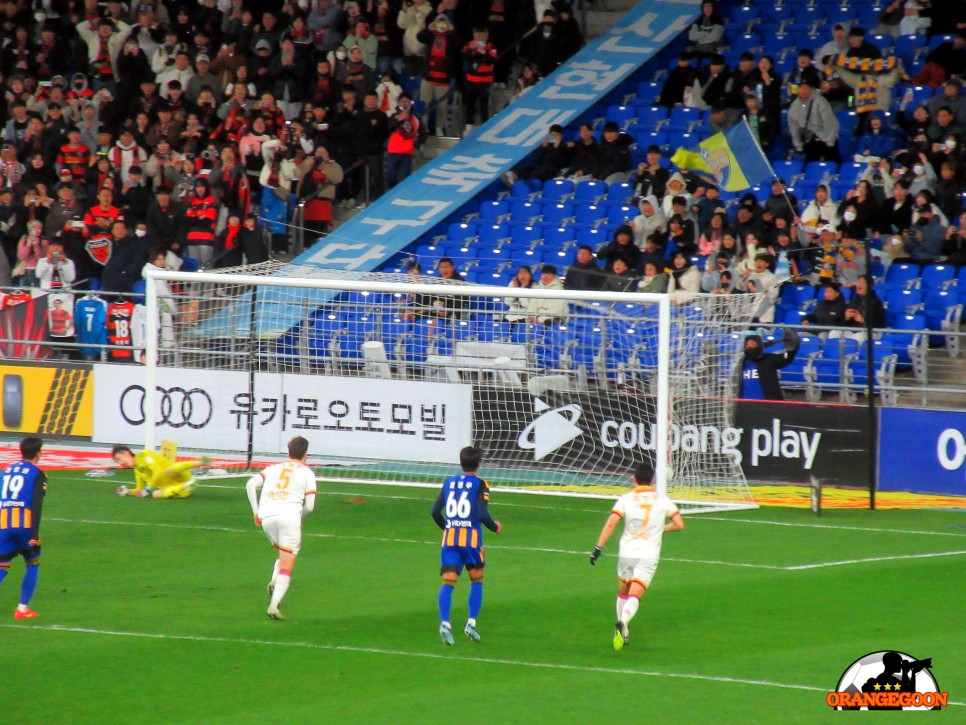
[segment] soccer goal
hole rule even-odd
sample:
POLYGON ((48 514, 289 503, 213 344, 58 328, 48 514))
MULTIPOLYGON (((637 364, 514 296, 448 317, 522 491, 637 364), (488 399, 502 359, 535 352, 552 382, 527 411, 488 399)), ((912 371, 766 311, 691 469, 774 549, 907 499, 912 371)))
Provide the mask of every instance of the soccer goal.
POLYGON ((629 472, 642 460, 654 463, 658 487, 686 507, 712 509, 754 506, 741 466, 740 431, 735 429, 733 407, 743 335, 759 302, 756 296, 665 295, 508 288, 397 274, 356 274, 289 267, 270 275, 152 272, 148 285, 143 385, 132 404, 155 415, 126 415, 142 423, 136 433, 149 448, 168 438, 183 448, 206 452, 229 473, 256 468, 281 457, 292 435, 309 439, 311 460, 324 478, 435 486, 452 471, 461 447, 472 443, 483 447, 486 477, 494 486, 575 495, 613 495, 630 486, 629 472))

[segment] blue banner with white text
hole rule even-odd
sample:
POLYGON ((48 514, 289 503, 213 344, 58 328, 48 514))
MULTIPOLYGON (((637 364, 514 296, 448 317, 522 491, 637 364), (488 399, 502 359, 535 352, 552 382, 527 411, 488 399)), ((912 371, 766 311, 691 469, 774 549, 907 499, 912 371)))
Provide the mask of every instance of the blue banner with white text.
POLYGON ((955 411, 923 409, 883 408, 880 412, 878 468, 878 489, 884 491, 912 491, 923 493, 966 495, 966 411, 955 411))
POLYGON ((609 30, 589 44, 520 99, 510 105, 446 153, 432 161, 330 235, 292 261, 296 264, 315 264, 336 270, 369 271, 407 246, 469 200, 503 172, 511 168, 535 148, 553 124, 566 125, 621 82, 690 25, 696 15, 700 0, 652 0, 633 7, 609 30))

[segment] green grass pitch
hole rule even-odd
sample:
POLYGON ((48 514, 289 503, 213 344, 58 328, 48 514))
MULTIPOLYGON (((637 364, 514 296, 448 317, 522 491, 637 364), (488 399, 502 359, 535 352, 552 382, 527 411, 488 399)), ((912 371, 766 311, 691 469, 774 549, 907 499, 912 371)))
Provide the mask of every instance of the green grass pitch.
POLYGON ((0 661, 8 682, 2 721, 9 723, 550 723, 748 723, 837 722, 846 716, 825 706, 825 697, 849 663, 872 650, 892 649, 934 659, 933 675, 954 704, 939 719, 963 721, 966 701, 966 512, 829 510, 819 519, 802 510, 772 509, 686 517, 687 530, 666 536, 663 561, 631 627, 631 644, 620 653, 612 650, 616 538, 594 568, 587 561, 610 502, 495 492, 490 509, 506 525, 503 536, 487 535, 487 575, 479 645, 462 636, 468 582, 461 580, 454 599, 455 647, 445 648, 437 637, 438 532, 428 514, 435 491, 324 482, 315 512, 305 520, 303 548, 283 608, 287 622, 267 620, 265 588, 274 552, 253 524, 242 481, 212 482, 185 502, 119 498, 112 492, 130 473, 104 479, 54 471, 44 506, 42 577, 32 607, 42 616, 27 623, 12 620, 23 565, 18 562, 0 589, 0 661))

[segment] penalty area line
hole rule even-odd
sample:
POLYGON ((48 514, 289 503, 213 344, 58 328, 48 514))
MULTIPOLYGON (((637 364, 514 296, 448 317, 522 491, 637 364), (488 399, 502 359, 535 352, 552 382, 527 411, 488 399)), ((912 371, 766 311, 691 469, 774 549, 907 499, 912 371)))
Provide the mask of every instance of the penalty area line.
POLYGON ((883 562, 888 562, 900 560, 935 558, 962 555, 966 554, 966 550, 953 551, 917 554, 897 555, 852 559, 837 561, 788 566, 783 568, 792 571, 807 570, 864 563, 883 562))
MULTIPOLYGON (((128 521, 115 521, 51 517, 44 520, 55 522, 88 525, 115 526, 127 526, 145 528, 160 528, 247 534, 257 533, 259 530, 254 527, 248 528, 154 522, 128 521)), ((401 538, 377 537, 342 534, 307 532, 302 531, 303 538, 314 538, 348 540, 357 540, 395 544, 412 544, 439 547, 439 539, 431 541, 401 538)), ((668 557, 664 557, 663 561, 704 565, 773 570, 786 570, 784 566, 726 561, 668 557)), ((589 552, 582 550, 575 550, 547 547, 529 547, 500 544, 488 544, 486 549, 515 552, 529 552, 586 556, 589 552)))
MULTIPOLYGON (((394 657, 464 662, 513 667, 636 676, 668 678, 822 693, 829 692, 827 688, 754 679, 692 673, 665 672, 624 667, 614 667, 572 664, 489 657, 470 657, 450 653, 424 652, 383 648, 296 641, 283 641, 198 635, 174 634, 114 630, 60 625, 46 625, 34 624, 28 626, 30 630, 40 630, 49 632, 83 634, 120 638, 257 646, 283 647, 332 652, 344 652, 390 656, 394 657)), ((28 629, 22 625, 0 623, 0 627, 8 629, 28 629)))

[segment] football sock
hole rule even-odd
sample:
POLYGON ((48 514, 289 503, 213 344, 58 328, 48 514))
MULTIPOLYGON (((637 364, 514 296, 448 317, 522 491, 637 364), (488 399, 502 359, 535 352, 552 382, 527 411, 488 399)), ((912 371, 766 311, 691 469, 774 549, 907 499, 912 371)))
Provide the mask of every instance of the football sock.
POLYGON ((39 566, 35 565, 26 567, 22 583, 20 603, 24 608, 28 605, 33 595, 37 585, 39 574, 39 566))
POLYGON ((276 559, 274 563, 273 572, 270 580, 270 584, 274 586, 278 577, 280 569, 280 560, 276 559))
POLYGON ((626 625, 634 618, 638 610, 640 600, 636 597, 631 596, 627 598, 620 616, 620 621, 626 625))
POLYGON ((290 584, 291 574, 290 570, 283 569, 279 569, 278 573, 275 579, 274 589, 270 605, 270 608, 277 609, 286 592, 290 584))
POLYGON ((468 598, 468 610, 469 620, 475 625, 476 618, 478 617, 483 601, 483 583, 481 582, 471 582, 468 598))
POLYGON ((448 623, 450 620, 452 601, 455 583, 444 582, 441 586, 438 596, 438 605, 440 618, 441 622, 448 623))
POLYGON ((624 609, 625 603, 627 602, 628 596, 619 594, 616 601, 616 618, 618 621, 621 619, 622 613, 624 609))

